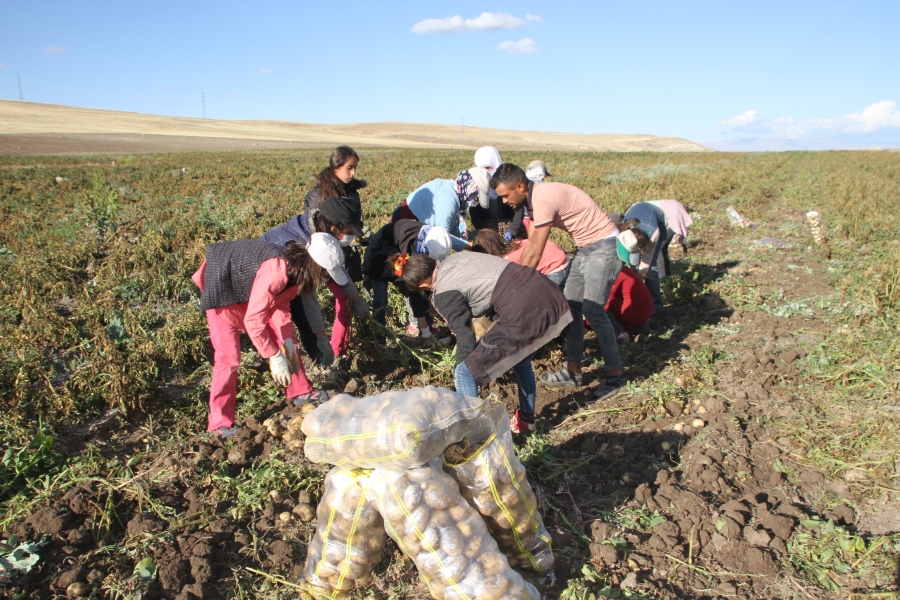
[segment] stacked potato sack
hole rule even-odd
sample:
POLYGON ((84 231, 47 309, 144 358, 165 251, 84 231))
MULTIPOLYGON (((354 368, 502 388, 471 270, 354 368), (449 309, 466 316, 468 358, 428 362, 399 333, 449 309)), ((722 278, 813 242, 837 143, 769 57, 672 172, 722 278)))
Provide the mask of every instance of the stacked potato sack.
POLYGON ((824 244, 826 240, 825 231, 824 219, 818 211, 810 211, 806 213, 807 221, 816 244, 820 245, 824 244))
POLYGON ((552 575, 554 566, 550 537, 537 510, 537 502, 523 466, 516 457, 507 415, 503 406, 493 405, 487 415, 492 426, 486 439, 476 430, 461 442, 448 448, 443 457, 443 468, 456 481, 463 496, 483 517, 491 534, 514 568, 528 569, 543 575, 552 575))
POLYGON ((317 531, 308 548, 308 558, 304 572, 305 578, 311 592, 320 597, 333 598, 345 597, 357 585, 366 585, 372 581, 372 572, 379 562, 386 540, 384 521, 376 506, 368 497, 367 490, 370 471, 349 471, 335 467, 326 475, 324 492, 317 510, 317 531))
POLYGON ((307 415, 302 422, 307 457, 314 462, 336 464, 326 480, 326 491, 319 506, 317 532, 309 551, 305 575, 309 591, 318 598, 343 598, 354 584, 366 585, 381 556, 384 540, 372 533, 380 524, 414 562, 435 599, 540 599, 537 590, 510 567, 510 563, 544 574, 552 574, 553 558, 532 490, 514 453, 504 408, 489 402, 431 386, 402 392, 391 392, 360 399, 340 394, 307 415), (358 533, 361 528, 368 539, 364 543, 358 533))

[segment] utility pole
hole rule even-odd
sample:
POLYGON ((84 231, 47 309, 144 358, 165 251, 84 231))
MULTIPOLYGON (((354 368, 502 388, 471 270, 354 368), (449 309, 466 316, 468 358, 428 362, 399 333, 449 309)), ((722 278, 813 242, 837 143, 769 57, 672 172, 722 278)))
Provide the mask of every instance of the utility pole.
POLYGON ((19 91, 19 98, 21 102, 23 99, 22 87, 21 82, 21 78, 19 74, 17 74, 18 87, 19 91))
POLYGON ((202 110, 202 114, 204 120, 206 118, 205 109, 205 93, 201 92, 202 110))

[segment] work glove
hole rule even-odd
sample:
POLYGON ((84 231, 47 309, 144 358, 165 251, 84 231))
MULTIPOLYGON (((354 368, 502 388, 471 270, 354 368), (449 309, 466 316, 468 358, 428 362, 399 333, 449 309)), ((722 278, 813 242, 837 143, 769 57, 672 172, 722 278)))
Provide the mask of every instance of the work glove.
POLYGON ((320 361, 323 366, 328 366, 332 365, 335 359, 335 355, 330 343, 330 341, 327 336, 322 336, 317 338, 317 347, 321 354, 320 361))
POLYGON ((507 232, 504 233, 504 238, 508 244, 510 242, 513 240, 513 236, 512 233, 507 231, 507 232))
POLYGON ((364 298, 361 295, 356 297, 353 301, 353 309, 356 314, 363 317, 366 317, 370 315, 370 308, 368 304, 364 298))
POLYGON ((287 387, 291 384, 291 365, 289 361, 281 351, 269 358, 270 368, 274 381, 282 386, 287 387))
POLYGON ((301 368, 300 359, 293 340, 286 339, 282 345, 282 350, 289 362, 291 367, 291 373, 295 374, 299 373, 301 368))

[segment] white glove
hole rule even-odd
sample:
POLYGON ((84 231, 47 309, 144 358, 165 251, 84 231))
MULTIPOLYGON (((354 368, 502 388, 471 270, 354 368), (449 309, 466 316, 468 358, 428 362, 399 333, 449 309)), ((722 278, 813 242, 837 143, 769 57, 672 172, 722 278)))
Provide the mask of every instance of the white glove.
POLYGON ((280 351, 276 354, 269 358, 270 366, 270 370, 276 383, 285 387, 288 387, 291 383, 291 365, 289 360, 280 351))
POLYGON ((432 333, 430 327, 430 326, 420 329, 419 336, 424 339, 428 339, 432 337, 432 333))
POLYGON ((282 345, 282 351, 290 363, 291 369, 291 373, 295 374, 299 373, 301 368, 300 359, 295 346, 294 341, 290 339, 286 339, 282 345))

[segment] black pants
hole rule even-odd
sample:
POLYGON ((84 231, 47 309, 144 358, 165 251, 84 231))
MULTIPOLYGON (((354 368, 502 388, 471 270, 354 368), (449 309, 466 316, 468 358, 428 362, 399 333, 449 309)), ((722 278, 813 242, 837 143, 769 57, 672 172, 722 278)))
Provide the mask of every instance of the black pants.
POLYGON ((306 355, 317 361, 321 353, 317 346, 317 336, 310 326, 304 311, 300 295, 298 294, 290 303, 291 314, 292 320, 299 333, 300 343, 306 355))

